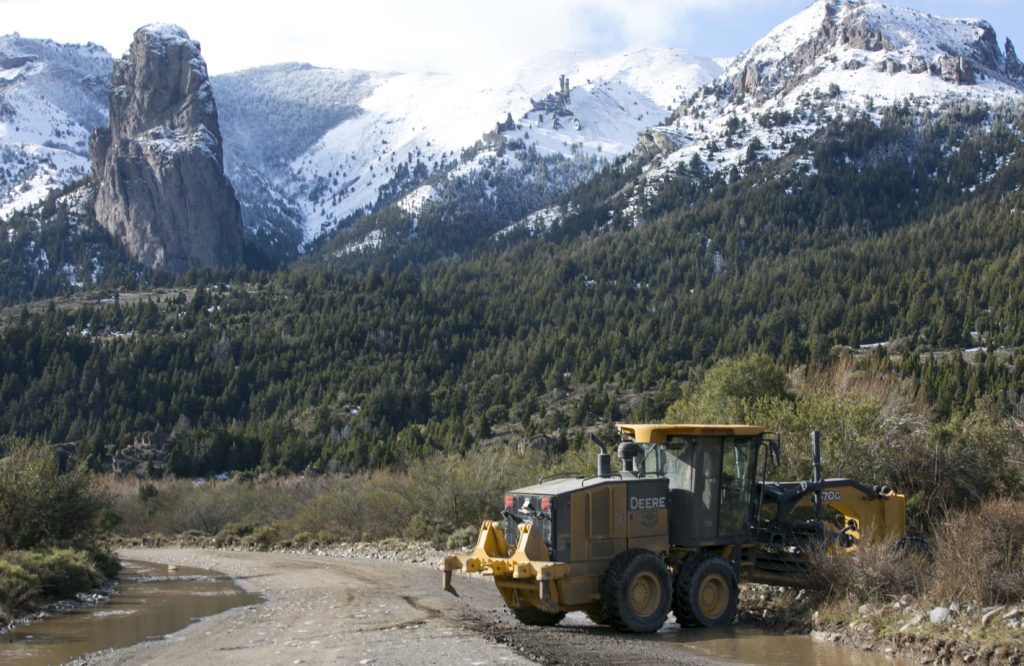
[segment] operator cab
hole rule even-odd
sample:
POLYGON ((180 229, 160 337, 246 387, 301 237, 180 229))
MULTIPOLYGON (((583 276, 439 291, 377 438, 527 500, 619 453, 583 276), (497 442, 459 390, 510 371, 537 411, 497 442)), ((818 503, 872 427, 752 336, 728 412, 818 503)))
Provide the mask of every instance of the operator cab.
POLYGON ((669 484, 669 541, 672 546, 690 548, 730 544, 747 541, 753 530, 754 518, 752 497, 760 448, 764 440, 765 429, 755 426, 735 425, 644 425, 622 424, 617 426, 626 441, 636 442, 641 449, 636 461, 637 474, 642 477, 665 477, 669 484))

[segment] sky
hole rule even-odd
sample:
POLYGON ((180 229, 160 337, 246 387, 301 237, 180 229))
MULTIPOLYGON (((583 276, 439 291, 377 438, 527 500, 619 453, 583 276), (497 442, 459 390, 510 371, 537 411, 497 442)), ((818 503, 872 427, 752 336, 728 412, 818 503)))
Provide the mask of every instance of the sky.
MULTIPOLYGON (((445 0, 280 0, 274 2, 221 0, 0 0, 0 34, 12 33, 70 43, 96 42, 118 57, 128 48, 135 28, 156 22, 180 24, 200 43, 211 75, 282 62, 307 62, 318 66, 386 71, 470 71, 522 60, 548 50, 570 50, 603 56, 643 47, 673 47, 712 57, 737 55, 782 21, 810 5, 810 0, 445 0)), ((1016 37, 1017 53, 1024 55, 1024 1, 1012 0, 887 0, 887 4, 910 7, 942 16, 975 17, 990 20, 1001 40, 1016 37)))

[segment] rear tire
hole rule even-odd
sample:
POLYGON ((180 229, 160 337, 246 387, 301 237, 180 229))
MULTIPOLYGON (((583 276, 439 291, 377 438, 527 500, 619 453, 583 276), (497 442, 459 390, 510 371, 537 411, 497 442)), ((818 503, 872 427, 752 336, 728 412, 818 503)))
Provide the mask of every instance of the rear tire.
POLYGON ((519 622, 532 626, 553 626, 559 623, 566 616, 565 612, 552 613, 530 606, 522 606, 524 607, 512 608, 512 612, 519 622))
POLYGON ((693 556, 686 560, 676 577, 673 604, 673 611, 679 624, 684 627, 716 627, 730 625, 736 613, 739 593, 736 574, 732 566, 721 557, 712 553, 702 553, 693 556))
POLYGON ((662 559, 652 552, 641 549, 633 549, 622 552, 612 560, 601 581, 603 616, 606 623, 621 632, 648 633, 656 631, 664 624, 671 605, 671 577, 662 559))

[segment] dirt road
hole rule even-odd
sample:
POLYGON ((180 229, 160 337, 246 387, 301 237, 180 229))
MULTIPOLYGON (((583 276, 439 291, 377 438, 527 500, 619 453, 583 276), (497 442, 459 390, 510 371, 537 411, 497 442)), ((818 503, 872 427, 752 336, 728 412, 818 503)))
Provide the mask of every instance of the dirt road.
POLYGON ((502 606, 490 580, 460 576, 455 582, 461 596, 457 598, 441 591, 440 572, 426 565, 353 558, 188 549, 134 549, 121 552, 123 558, 214 569, 234 577, 243 588, 263 595, 267 602, 206 618, 163 640, 90 656, 88 664, 340 664, 648 664, 653 663, 712 664, 679 646, 648 637, 624 637, 592 624, 581 614, 571 614, 560 627, 540 629, 520 626, 502 606))

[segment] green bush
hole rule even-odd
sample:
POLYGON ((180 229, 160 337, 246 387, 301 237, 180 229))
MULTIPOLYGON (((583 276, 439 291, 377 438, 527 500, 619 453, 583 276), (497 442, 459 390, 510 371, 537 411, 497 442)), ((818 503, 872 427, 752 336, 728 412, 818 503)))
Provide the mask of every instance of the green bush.
POLYGON ((38 577, 21 566, 5 559, 0 558, 0 620, 10 618, 14 610, 21 608, 31 603, 34 598, 39 594, 39 581, 38 577))
POLYGON ((7 561, 19 566, 37 578, 43 598, 50 600, 68 598, 91 589, 100 583, 105 578, 95 565, 92 556, 87 552, 68 549, 55 549, 48 552, 24 551, 14 551, 6 553, 4 557, 7 561))
POLYGON ((475 544, 480 532, 480 526, 466 526, 451 533, 446 540, 445 547, 449 550, 461 549, 475 544))
POLYGON ((419 541, 427 541, 436 546, 444 545, 455 530, 454 526, 442 518, 435 515, 416 513, 410 521, 406 533, 406 537, 419 541))
POLYGON ((267 526, 260 526, 251 531, 250 534, 243 539, 244 543, 250 544, 255 546, 261 550, 266 550, 278 543, 280 539, 280 535, 277 527, 273 525, 267 526))
POLYGON ((56 454, 50 446, 30 446, 20 441, 12 446, 6 457, 0 459, 0 551, 58 547, 93 548, 106 534, 109 522, 103 521, 110 501, 98 487, 89 473, 82 466, 62 474, 56 454))
POLYGON ((218 547, 236 545, 242 542, 242 539, 252 534, 257 527, 254 523, 244 522, 233 522, 227 524, 216 534, 214 542, 218 547))
POLYGON ((102 577, 109 579, 114 577, 121 571, 122 567, 121 562, 115 554, 105 549, 98 549, 90 552, 92 564, 102 577))
POLYGON ((680 423, 749 423, 751 406, 758 400, 771 398, 784 400, 790 398, 789 382, 784 368, 766 354, 760 353, 740 358, 724 359, 711 367, 699 382, 668 408, 666 421, 680 423))

